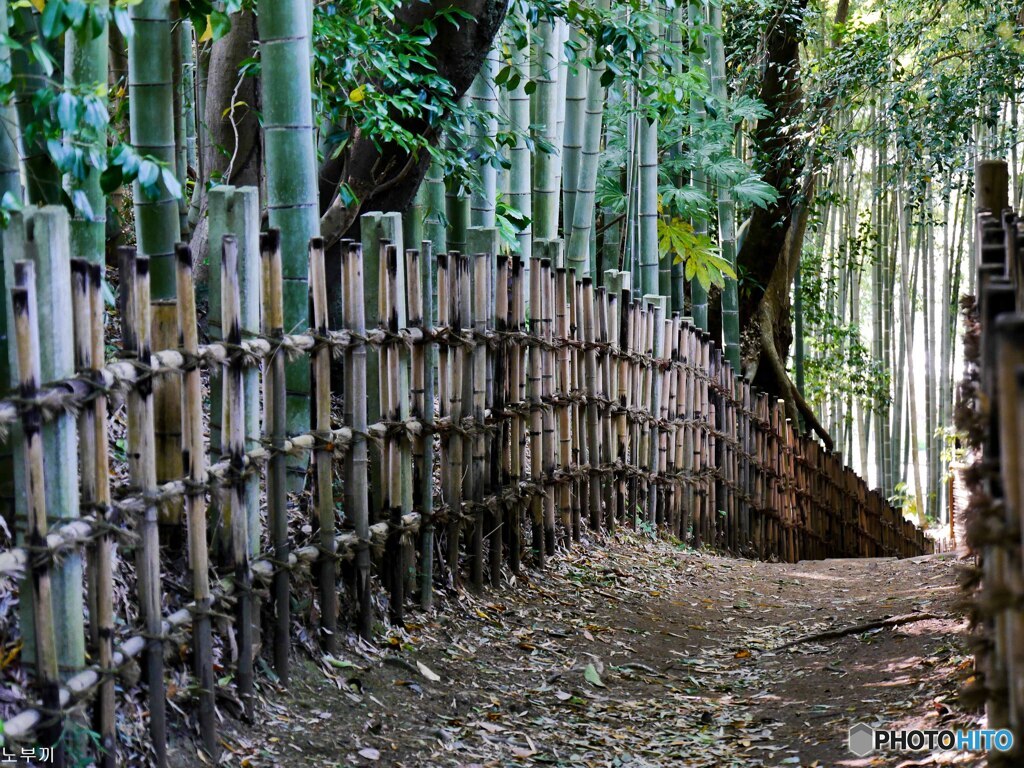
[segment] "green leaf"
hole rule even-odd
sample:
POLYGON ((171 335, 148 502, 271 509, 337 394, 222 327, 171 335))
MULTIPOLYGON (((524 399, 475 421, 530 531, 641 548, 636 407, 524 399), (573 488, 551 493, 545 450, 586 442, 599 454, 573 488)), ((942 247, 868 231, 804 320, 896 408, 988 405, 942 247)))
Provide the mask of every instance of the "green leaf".
POLYGON ((209 16, 213 42, 225 37, 230 31, 231 27, 230 16, 218 10, 212 10, 209 16))
POLYGON ((763 208, 775 203, 779 197, 778 192, 769 184, 752 176, 741 181, 732 188, 732 193, 735 199, 742 203, 763 208))
POLYGON ((586 681, 595 686, 603 688, 606 687, 602 680, 593 663, 587 665, 584 673, 586 681))

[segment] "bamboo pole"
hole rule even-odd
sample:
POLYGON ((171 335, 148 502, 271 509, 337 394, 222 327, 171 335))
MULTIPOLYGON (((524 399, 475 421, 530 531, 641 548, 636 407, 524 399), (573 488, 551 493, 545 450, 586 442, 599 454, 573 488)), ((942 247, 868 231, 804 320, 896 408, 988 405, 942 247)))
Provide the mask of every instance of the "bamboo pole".
MULTIPOLYGON (((412 354, 412 369, 411 390, 412 400, 411 417, 423 424, 423 432, 414 440, 414 508, 419 511, 421 521, 419 549, 420 574, 419 583, 420 607, 429 611, 433 604, 433 558, 434 536, 433 485, 434 451, 434 400, 435 396, 434 377, 437 367, 436 346, 432 341, 415 347, 412 354)), ((406 270, 409 280, 409 328, 420 328, 428 339, 433 330, 433 307, 434 293, 431 263, 432 245, 431 240, 422 240, 422 255, 414 250, 407 251, 406 270)))
MULTIPOLYGON (((554 464, 554 473, 567 473, 572 464, 573 435, 571 425, 572 417, 569 400, 571 389, 571 360, 569 343, 569 327, 567 297, 567 276, 565 267, 559 267, 554 270, 553 297, 553 307, 554 323, 552 339, 559 341, 556 357, 552 395, 556 403, 557 423, 557 460, 554 464)), ((561 521, 561 543, 567 549, 570 545, 573 526, 571 484, 564 478, 556 487, 561 521)))
MULTIPOLYGON (((105 676, 97 692, 93 710, 93 728, 99 736, 100 764, 106 768, 116 765, 116 746, 114 681, 111 676, 114 626, 113 601, 114 537, 107 531, 88 545, 89 648, 105 676)), ((75 366, 80 375, 89 376, 98 384, 104 361, 104 308, 102 296, 102 267, 82 259, 72 259, 72 301, 75 332, 75 366)), ((82 506, 94 509, 97 520, 111 524, 110 503, 109 466, 107 458, 107 404, 105 395, 99 394, 90 406, 79 414, 79 459, 82 506)))
MULTIPOLYGON (((136 550, 136 567, 141 617, 146 638, 144 657, 144 677, 148 690, 150 730, 157 765, 161 768, 166 765, 166 700, 163 674, 162 607, 158 520, 157 506, 152 502, 147 504, 138 523, 139 545, 136 550)), ((146 256, 138 255, 133 247, 121 247, 119 251, 122 342, 125 356, 136 361, 145 368, 151 364, 149 260, 146 256)), ((133 486, 139 492, 150 493, 157 488, 152 379, 145 379, 128 396, 128 434, 129 474, 133 486)))
MULTIPOLYGON (((529 426, 522 409, 526 401, 527 370, 526 365, 527 346, 521 343, 513 346, 510 361, 509 380, 510 399, 515 403, 515 409, 512 413, 510 444, 511 481, 518 494, 521 490, 526 470, 525 458, 529 426)), ((512 261, 511 286, 511 330, 518 334, 525 333, 525 297, 523 289, 524 275, 523 259, 517 255, 512 261)), ((510 568, 515 575, 520 572, 522 535, 522 510, 514 502, 510 507, 508 516, 509 534, 508 556, 510 568)))
POLYGON ((602 505, 601 477, 597 472, 597 465, 601 460, 601 433, 599 421, 599 383, 595 328, 595 304, 592 278, 587 277, 582 280, 583 297, 582 302, 582 333, 585 352, 585 379, 587 383, 586 423, 591 472, 589 476, 589 520, 591 528, 596 531, 600 531, 602 526, 602 505))
MULTIPOLYGON (((474 428, 471 445, 470 497, 474 504, 471 543, 471 575, 473 586, 478 590, 483 587, 485 525, 492 522, 492 512, 484 513, 486 440, 482 427, 485 423, 487 362, 487 346, 480 342, 473 347, 470 377, 472 417, 474 428)), ((487 299, 488 278, 490 255, 485 253, 477 253, 473 258, 473 304, 472 319, 474 334, 478 341, 482 341, 487 331, 488 322, 487 299)))
MULTIPOLYGON (((371 561, 368 475, 369 463, 367 440, 367 352, 364 344, 350 346, 346 351, 344 363, 345 377, 345 422, 351 426, 353 435, 351 444, 345 458, 345 503, 346 515, 351 517, 357 539, 355 554, 355 582, 354 586, 358 632, 365 640, 372 636, 372 606, 370 573, 371 561)), ((347 329, 359 337, 366 334, 363 287, 364 283, 362 251, 359 245, 353 243, 342 249, 342 269, 344 293, 344 322, 347 329)))
POLYGON ((507 255, 499 255, 497 262, 497 275, 493 319, 493 328, 501 343, 493 357, 494 373, 494 382, 491 411, 498 424, 491 439, 491 476, 489 490, 495 497, 488 534, 489 541, 488 548, 489 579, 492 586, 500 584, 504 545, 512 528, 510 517, 512 507, 507 500, 506 493, 512 486, 512 457, 515 443, 512 438, 512 424, 515 418, 506 408, 510 400, 514 400, 514 394, 510 393, 510 386, 515 386, 515 380, 509 381, 508 374, 512 352, 506 337, 510 323, 510 303, 509 298, 512 261, 507 255))
MULTIPOLYGON (((267 468, 267 514, 272 555, 277 564, 287 563, 289 558, 286 458, 283 449, 287 433, 285 352, 276 345, 264 370, 265 435, 270 444, 271 454, 267 468)), ((276 341, 284 337, 283 285, 279 230, 272 229, 260 235, 260 247, 262 267, 263 307, 262 319, 264 335, 276 341)), ((289 573, 280 567, 274 571, 272 589, 274 620, 273 655, 275 671, 284 686, 289 683, 290 607, 289 573)), ((342 244, 342 259, 346 251, 342 244)))
POLYGON ((556 548, 556 510, 554 480, 557 463, 554 410, 555 374, 555 364, 553 347, 553 330, 554 278, 551 261, 543 258, 540 263, 540 331, 544 343, 541 349, 541 391, 545 407, 542 412, 542 435, 544 464, 542 468, 544 491, 544 546, 547 554, 553 556, 556 548))
MULTIPOLYGON (((225 491, 224 508, 231 530, 230 554, 236 592, 235 641, 237 646, 236 681, 245 717, 251 719, 253 712, 253 603, 248 516, 245 504, 244 456, 245 452, 245 411, 243 367, 240 361, 228 358, 225 362, 223 375, 224 387, 222 445, 222 454, 228 458, 230 469, 228 486, 225 491)), ((222 242, 222 324, 228 344, 237 345, 241 344, 241 301, 238 276, 238 242, 234 236, 225 235, 222 242)))
MULTIPOLYGON (((55 619, 52 604, 53 596, 48 558, 34 558, 29 571, 28 578, 33 617, 34 641, 34 685, 38 690, 42 707, 50 713, 50 723, 40 731, 40 743, 53 749, 54 762, 61 767, 65 764, 64 746, 62 741, 63 721, 59 696, 59 674, 55 619)), ((36 322, 35 269, 31 262, 19 261, 14 266, 15 287, 11 290, 11 298, 20 396, 31 403, 41 379, 39 332, 36 322)), ((41 411, 37 405, 31 405, 22 413, 22 429, 25 499, 27 507, 27 545, 35 550, 44 545, 48 530, 41 411)))
POLYGON ((530 271, 530 305, 533 310, 530 317, 530 332, 532 343, 528 351, 528 370, 527 395, 530 405, 529 443, 530 451, 530 480, 534 487, 534 492, 531 497, 531 540, 536 566, 543 569, 545 562, 544 527, 544 478, 543 412, 545 407, 543 403, 541 350, 539 342, 542 337, 542 319, 543 304, 541 287, 542 279, 541 259, 535 258, 530 271))
MULTIPOLYGON (((391 432, 383 440, 381 465, 382 473, 381 515, 389 523, 385 552, 384 573, 389 592, 389 610, 392 623, 400 626, 404 620, 405 581, 402 564, 401 533, 402 523, 402 494, 398 438, 391 432)), ((391 335, 397 334, 399 328, 398 311, 398 248, 386 241, 382 241, 379 265, 379 296, 378 313, 380 326, 391 335)), ((401 420, 399 409, 399 357, 395 343, 381 346, 378 353, 380 377, 379 382, 379 393, 382 416, 386 423, 398 424, 401 420)))
MULTIPOLYGON (((267 205, 269 225, 281 232, 285 331, 292 332, 308 323, 307 247, 311 238, 320 234, 319 208, 317 201, 317 163, 313 132, 310 55, 312 42, 307 0, 257 0, 261 61, 261 107, 267 170, 267 205)), ((297 363, 287 366, 287 415, 290 435, 308 430, 310 414, 309 365, 297 363)), ((289 462, 290 488, 294 491, 300 490, 305 482, 306 458, 302 457, 289 462)))
MULTIPOLYGON (((321 645, 326 653, 336 654, 338 646, 338 617, 337 566, 335 547, 336 517, 334 508, 332 450, 328 436, 331 431, 331 357, 329 348, 322 347, 313 353, 312 370, 314 413, 314 426, 319 435, 318 447, 313 456, 315 475, 315 507, 314 530, 318 530, 320 555, 317 567, 317 578, 320 607, 321 645)), ((312 299, 314 328, 317 334, 326 337, 328 329, 327 294, 324 242, 322 238, 313 238, 309 244, 309 282, 312 299)))
MULTIPOLYGON (((188 532, 188 552, 192 576, 192 590, 195 607, 193 618, 193 661, 198 687, 200 733, 204 750, 210 758, 217 759, 220 753, 217 740, 215 704, 216 684, 214 676, 210 611, 212 604, 209 576, 209 562, 205 492, 200 486, 205 483, 207 466, 203 422, 203 396, 200 370, 194 367, 184 373, 182 384, 183 441, 182 456, 188 478, 197 488, 184 498, 188 532)), ((178 326, 182 350, 186 355, 196 355, 199 349, 192 253, 186 245, 179 244, 177 250, 177 265, 178 326)))

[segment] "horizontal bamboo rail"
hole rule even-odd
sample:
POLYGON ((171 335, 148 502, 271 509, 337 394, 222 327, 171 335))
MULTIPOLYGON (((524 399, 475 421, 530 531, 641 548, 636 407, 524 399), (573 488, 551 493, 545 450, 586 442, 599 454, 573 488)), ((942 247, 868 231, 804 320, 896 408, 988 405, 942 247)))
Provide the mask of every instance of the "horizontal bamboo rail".
MULTIPOLYGON (((5 739, 45 741, 51 712, 94 701, 98 723, 113 724, 111 697, 93 695, 133 657, 146 657, 149 695, 163 700, 162 643, 170 633, 191 628, 203 748, 214 758, 217 746, 210 645, 211 610, 226 618, 237 694, 248 708, 262 615, 276 672, 287 681, 290 590, 312 590, 321 609, 320 640, 327 649, 344 625, 368 636, 374 619, 370 589, 374 574, 387 589, 389 614, 396 623, 413 604, 429 606, 434 586, 498 584, 506 570, 517 572, 527 561, 538 567, 580 539, 582 526, 607 533, 624 526, 648 528, 693 544, 748 556, 795 561, 806 558, 917 555, 931 550, 923 533, 844 465, 841 456, 798 434, 781 405, 736 376, 708 336, 668 309, 663 297, 634 297, 626 273, 613 273, 601 289, 544 258, 527 268, 517 258, 408 251, 402 255, 386 240, 375 255, 348 241, 341 243, 342 330, 327 330, 322 243, 310 247, 315 330, 285 335, 281 326, 280 241, 270 232, 262 241, 261 334, 239 332, 239 252, 232 237, 225 235, 220 307, 224 341, 199 346, 194 303, 184 301, 177 311, 182 348, 152 352, 146 346, 145 261, 126 250, 121 261, 135 281, 122 284, 129 357, 106 365, 82 352, 78 376, 0 399, 0 425, 44 422, 68 411, 104 420, 119 399, 128 398, 133 466, 131 485, 108 490, 104 452, 87 469, 103 482, 82 503, 83 517, 44 531, 32 543, 0 552, 0 574, 60 572, 62 554, 85 550, 87 563, 109 562, 114 549, 137 552, 143 620, 115 639, 94 663, 45 688, 50 707, 34 705, 5 723, 5 739), (154 545, 156 512, 172 499, 185 505, 182 539, 188 541, 193 600, 159 617, 161 559, 154 545), (151 394, 155 378, 181 376, 183 478, 155 483, 151 394), (286 439, 282 420, 284 358, 309 360, 316 370, 317 429, 286 439), (311 536, 289 527, 283 477, 283 456, 311 452, 311 536), (207 465, 199 376, 201 369, 216 370, 222 383, 223 458, 207 465), (248 530, 245 489, 257 477, 267 498, 268 552, 250 551, 260 532, 248 530), (258 371, 262 389, 262 441, 245 439, 244 371, 258 371), (209 551, 203 516, 213 500, 231 541, 224 560, 209 551), (332 391, 329 358, 342 360, 345 386, 332 391), (367 480, 377 460, 386 486, 374 490, 374 509, 367 480), (379 400, 380 422, 367 424, 367 400, 379 400), (376 363, 378 391, 368 392, 368 358, 376 363), (368 274, 376 276, 372 309, 362 287, 368 274), (365 328, 366 316, 379 318, 376 328, 365 328)), ((192 296, 191 256, 184 246, 178 249, 178 290, 192 296)), ((166 750, 166 722, 150 722, 157 764, 166 750)), ((80 332, 96 333, 96 323, 82 322, 80 332)))

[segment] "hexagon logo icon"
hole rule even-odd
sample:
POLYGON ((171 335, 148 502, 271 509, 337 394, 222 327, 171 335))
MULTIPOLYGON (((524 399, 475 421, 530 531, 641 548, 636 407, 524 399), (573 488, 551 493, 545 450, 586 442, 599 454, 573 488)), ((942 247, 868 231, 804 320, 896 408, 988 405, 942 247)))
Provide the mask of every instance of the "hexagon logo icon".
POLYGON ((874 748, 873 729, 869 726, 863 723, 859 723, 849 728, 848 745, 849 750, 857 757, 862 757, 866 756, 872 752, 874 748))

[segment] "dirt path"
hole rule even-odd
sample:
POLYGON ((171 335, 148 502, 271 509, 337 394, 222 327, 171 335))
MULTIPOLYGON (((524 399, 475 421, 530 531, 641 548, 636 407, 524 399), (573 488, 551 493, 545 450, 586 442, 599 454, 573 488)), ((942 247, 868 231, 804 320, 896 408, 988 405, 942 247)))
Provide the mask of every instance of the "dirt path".
MULTIPOLYGON (((534 573, 479 598, 468 595, 370 649, 352 644, 340 658, 320 663, 302 661, 289 693, 266 690, 265 709, 255 726, 235 724, 224 740, 232 750, 226 762, 257 767, 372 765, 415 766, 847 766, 981 764, 977 757, 951 754, 877 757, 857 761, 846 749, 846 728, 857 721, 895 726, 973 727, 978 719, 957 709, 954 690, 971 668, 965 648, 966 624, 956 613, 955 560, 949 555, 915 559, 806 562, 793 565, 744 561, 685 551, 631 535, 577 550, 542 574, 534 573), (809 633, 914 612, 935 613, 941 618, 773 651, 783 643, 809 633)), ((194 754, 181 752, 182 764, 195 764, 194 754)))

